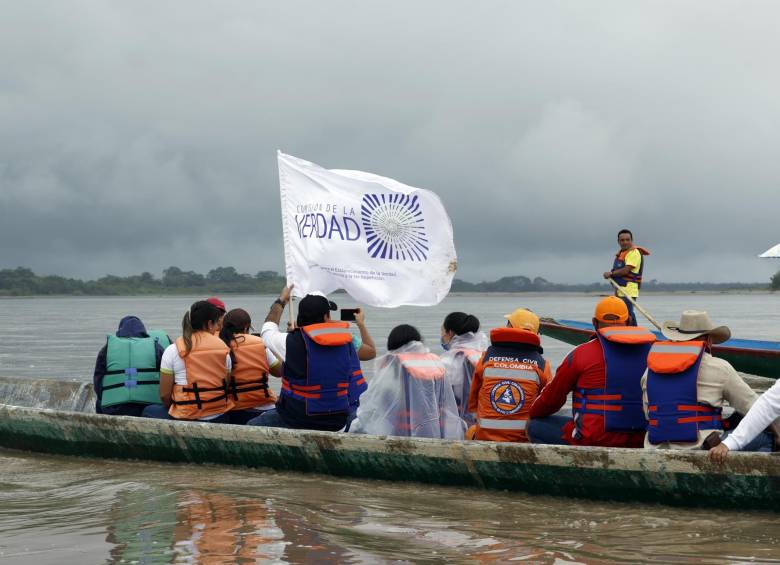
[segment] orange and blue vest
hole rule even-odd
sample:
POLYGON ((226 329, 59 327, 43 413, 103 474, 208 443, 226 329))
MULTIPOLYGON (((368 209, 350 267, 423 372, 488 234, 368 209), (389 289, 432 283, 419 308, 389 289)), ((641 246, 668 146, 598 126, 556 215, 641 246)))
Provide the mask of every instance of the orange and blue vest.
POLYGON ((584 414, 594 414, 604 417, 605 431, 618 432, 646 431, 646 420, 643 408, 641 379, 646 369, 648 352, 656 339, 654 334, 642 327, 613 326, 599 329, 597 335, 603 352, 605 363, 605 387, 598 389, 579 388, 574 390, 572 409, 574 417, 575 429, 579 429, 584 414))
POLYGON ((668 442, 683 442, 690 443, 698 441, 698 429, 722 429, 721 409, 698 402, 698 392, 697 385, 699 369, 705 348, 703 342, 695 341, 681 342, 659 341, 651 348, 648 358, 647 388, 648 410, 648 440, 653 444, 668 442))
POLYGON ((326 322, 306 326, 288 334, 286 357, 282 370, 283 374, 281 396, 302 402, 305 406, 305 415, 314 416, 341 413, 345 415, 356 408, 359 396, 368 388, 362 373, 347 322, 326 322))
POLYGON ((644 256, 650 255, 650 252, 644 248, 635 246, 629 249, 619 251, 615 256, 612 269, 614 271, 622 268, 626 266, 625 259, 626 255, 635 249, 644 257, 641 262, 637 273, 629 273, 623 276, 612 276, 613 280, 620 286, 624 287, 631 282, 636 283, 638 288, 641 288, 642 279, 642 275, 645 263, 644 256))

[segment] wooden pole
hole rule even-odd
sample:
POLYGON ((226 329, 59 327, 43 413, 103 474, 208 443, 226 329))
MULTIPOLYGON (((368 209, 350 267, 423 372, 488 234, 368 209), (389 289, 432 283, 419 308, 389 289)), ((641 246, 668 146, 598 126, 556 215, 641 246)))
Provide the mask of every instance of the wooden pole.
POLYGON ((662 330, 662 326, 642 307, 631 297, 627 295, 624 291, 623 287, 619 286, 611 277, 607 279, 617 291, 617 296, 620 297, 621 295, 626 297, 634 307, 642 313, 659 331, 662 330))

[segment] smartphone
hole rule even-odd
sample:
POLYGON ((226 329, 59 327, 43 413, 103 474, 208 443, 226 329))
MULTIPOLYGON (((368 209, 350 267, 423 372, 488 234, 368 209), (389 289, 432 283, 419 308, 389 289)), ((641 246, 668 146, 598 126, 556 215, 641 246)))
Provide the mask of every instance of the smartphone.
POLYGON ((350 308, 342 308, 340 311, 340 317, 341 321, 355 321, 355 314, 361 309, 357 308, 348 309, 350 308))

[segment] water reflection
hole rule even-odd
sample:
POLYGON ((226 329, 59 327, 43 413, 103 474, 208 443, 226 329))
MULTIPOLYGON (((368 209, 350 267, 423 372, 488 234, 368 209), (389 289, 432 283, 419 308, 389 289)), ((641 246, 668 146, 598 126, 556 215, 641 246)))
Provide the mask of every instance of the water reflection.
POLYGON ((29 455, 0 451, 0 559, 17 564, 75 563, 204 564, 272 562, 281 563, 469 562, 592 563, 596 562, 691 563, 780 562, 780 518, 776 514, 684 509, 634 504, 601 503, 501 492, 346 479, 236 468, 109 461, 29 455))

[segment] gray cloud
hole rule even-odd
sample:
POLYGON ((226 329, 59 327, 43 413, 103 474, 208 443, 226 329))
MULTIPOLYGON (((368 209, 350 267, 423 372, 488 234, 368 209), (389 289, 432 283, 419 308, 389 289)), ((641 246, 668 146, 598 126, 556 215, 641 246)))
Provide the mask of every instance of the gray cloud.
POLYGON ((617 229, 628 225, 652 251, 649 276, 663 280, 765 280, 778 265, 754 257, 779 240, 776 208, 780 162, 776 156, 780 103, 780 81, 774 61, 780 42, 774 28, 780 9, 775 3, 654 3, 601 2, 598 6, 551 2, 326 3, 74 2, 0 2, 0 267, 27 265, 38 271, 90 277, 160 270, 171 264, 203 272, 218 265, 235 265, 239 270, 282 269, 276 148, 332 168, 364 169, 439 192, 453 218, 462 279, 481 280, 508 274, 541 275, 557 281, 592 281, 608 266, 617 229))

